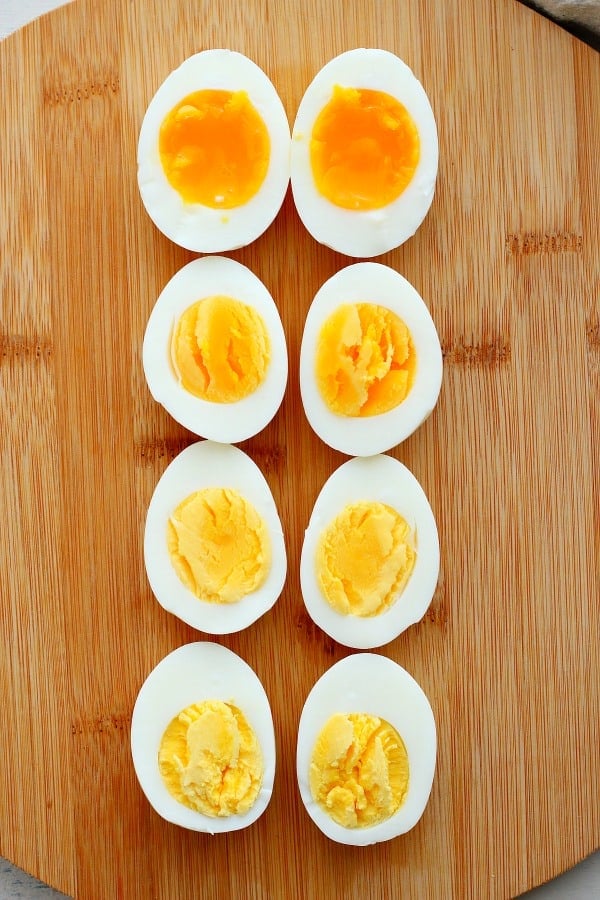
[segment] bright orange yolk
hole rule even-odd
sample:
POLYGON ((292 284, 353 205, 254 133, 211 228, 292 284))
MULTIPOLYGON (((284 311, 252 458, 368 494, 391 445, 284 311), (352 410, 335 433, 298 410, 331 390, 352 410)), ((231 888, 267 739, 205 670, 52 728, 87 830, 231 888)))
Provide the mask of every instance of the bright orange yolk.
POLYGON ((352 210, 369 210, 381 208, 396 200, 411 181, 419 161, 420 151, 419 135, 415 123, 403 105, 387 93, 372 90, 335 86, 331 100, 322 109, 313 128, 310 147, 311 166, 317 189, 323 196, 337 206, 352 210))
POLYGON ((186 203, 200 204, 217 209, 229 209, 243 205, 258 192, 266 176, 270 157, 270 139, 265 123, 244 91, 202 90, 188 95, 169 112, 162 123, 159 136, 159 152, 164 172, 169 182, 186 203))

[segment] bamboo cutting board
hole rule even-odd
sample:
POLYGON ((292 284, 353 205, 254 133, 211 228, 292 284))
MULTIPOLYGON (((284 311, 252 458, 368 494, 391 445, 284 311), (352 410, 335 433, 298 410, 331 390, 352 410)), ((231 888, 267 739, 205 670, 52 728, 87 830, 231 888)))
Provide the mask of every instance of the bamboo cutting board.
POLYGON ((380 3, 375 0, 206 2, 197 0, 81 0, 33 24, 0 45, 2 157, 1 168, 0 479, 1 690, 0 854, 77 898, 252 898, 333 897, 498 898, 512 896, 569 867, 600 844, 598 617, 600 538, 600 406, 599 208, 600 56, 513 0, 380 3), (142 562, 142 528, 153 487, 170 459, 194 439, 153 402, 144 382, 140 350, 147 317, 163 285, 191 256, 160 236, 143 211, 136 185, 136 142, 144 109, 162 79, 187 56, 206 47, 241 50, 264 68, 280 92, 291 121, 312 75, 333 55, 358 45, 389 48, 406 60, 426 87, 438 120, 441 160, 436 200, 422 228, 404 247, 381 258, 413 282, 428 304, 442 340, 446 368, 439 405, 421 429, 394 452, 421 480, 437 517, 443 557, 438 589, 425 620, 381 650, 411 671, 430 697, 440 731, 437 774, 427 812, 412 833, 386 844, 359 850, 331 844, 313 826, 300 803, 295 776, 296 729, 304 699, 318 676, 348 651, 329 640, 306 617, 299 590, 298 563, 304 527, 323 481, 344 459, 313 436, 302 412, 298 382, 299 343, 309 302, 323 281, 350 260, 316 245, 302 228, 289 195, 274 225, 255 244, 232 254, 262 277, 279 305, 288 341, 291 377, 283 406, 271 426, 243 446, 262 467, 280 507, 290 559, 286 589, 273 611, 241 635, 219 639, 249 662, 265 685, 274 712, 278 757, 274 798, 262 818, 247 831, 215 838, 179 830, 156 817, 135 781, 129 748, 130 716, 138 689, 152 667, 174 647, 204 637, 161 610, 149 591, 142 562))

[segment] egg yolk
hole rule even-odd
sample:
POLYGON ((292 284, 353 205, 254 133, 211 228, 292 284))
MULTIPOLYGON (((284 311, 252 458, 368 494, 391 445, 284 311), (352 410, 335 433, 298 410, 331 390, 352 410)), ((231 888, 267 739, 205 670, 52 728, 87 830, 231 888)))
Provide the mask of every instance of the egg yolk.
POLYGON ((264 768, 261 750, 255 733, 241 711, 231 704, 216 700, 207 700, 187 706, 170 722, 163 735, 159 749, 158 760, 160 773, 168 790, 177 801, 207 816, 220 817, 244 814, 251 808, 261 787, 264 768))
POLYGON ((167 545, 172 565, 182 582, 201 600, 217 603, 234 603, 258 589, 266 579, 271 563, 271 547, 266 524, 254 506, 235 490, 221 487, 210 487, 195 492, 182 501, 173 512, 167 525, 167 545))
POLYGON ((233 298, 222 296, 212 296, 198 301, 189 307, 178 320, 174 328, 171 341, 171 359, 178 378, 185 390, 202 399, 218 403, 230 403, 238 401, 252 393, 264 381, 270 358, 270 340, 264 321, 255 309, 233 298))
POLYGON ((398 198, 412 179, 418 164, 420 155, 420 141, 416 125, 405 107, 388 93, 373 90, 335 86, 331 98, 318 115, 312 130, 310 146, 310 161, 316 186, 321 195, 337 206, 351 210, 370 210, 382 208, 398 198))
POLYGON ((332 608, 341 614, 368 617, 377 615, 390 608, 403 590, 413 570, 416 556, 413 534, 406 520, 391 507, 379 502, 361 502, 347 505, 322 531, 317 545, 316 558, 317 579, 323 595, 332 608))
POLYGON ((166 178, 186 203, 202 205, 217 209, 230 209, 241 206, 255 196, 266 178, 270 157, 270 139, 266 125, 245 91, 203 90, 188 94, 167 115, 161 125, 159 135, 159 154, 166 178))
POLYGON ((316 353, 316 379, 321 396, 331 411, 341 415, 354 417, 381 414, 394 408, 405 399, 412 386, 416 364, 415 351, 410 333, 404 322, 392 311, 384 307, 368 303, 341 304, 326 320, 319 334, 316 353))
POLYGON ((406 748, 398 732, 387 722, 375 716, 362 713, 338 713, 329 719, 318 736, 312 753, 309 776, 310 787, 313 798, 335 822, 347 828, 373 826, 391 817, 402 804, 407 794, 409 778, 409 766, 406 748))

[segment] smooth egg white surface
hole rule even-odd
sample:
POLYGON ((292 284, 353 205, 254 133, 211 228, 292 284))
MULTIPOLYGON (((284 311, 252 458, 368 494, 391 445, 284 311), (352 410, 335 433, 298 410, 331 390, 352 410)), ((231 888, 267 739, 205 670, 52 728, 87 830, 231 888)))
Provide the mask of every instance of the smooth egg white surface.
POLYGON ((304 538, 300 564, 301 591, 306 608, 314 623, 340 644, 357 649, 372 649, 388 643, 423 617, 431 602, 438 581, 440 562, 439 538, 434 516, 423 488, 407 467, 392 457, 380 455, 349 460, 333 472, 317 497, 304 538), (408 523, 414 535, 416 554, 414 568, 402 592, 387 610, 375 616, 365 617, 340 614, 328 603, 319 586, 315 562, 318 543, 323 530, 347 505, 363 501, 383 503, 395 509, 408 523))
POLYGON ((278 309, 270 293, 260 279, 244 265, 228 257, 210 256, 193 260, 177 271, 161 292, 149 317, 143 341, 142 360, 147 384, 154 399, 163 406, 175 420, 193 433, 212 440, 228 443, 236 443, 254 436, 272 420, 281 405, 287 384, 288 362, 286 339, 278 309), (180 316, 195 302, 216 295, 228 296, 254 308, 262 317, 270 339, 271 355, 264 381, 249 395, 233 403, 218 403, 205 400, 192 394, 182 386, 171 362, 171 340, 174 327, 180 316))
POLYGON ((297 743, 297 776, 301 798, 311 819, 328 838, 342 844, 364 846, 392 839, 412 829, 422 816, 430 796, 435 770, 437 746, 436 725, 430 704, 423 690, 408 672, 388 658, 377 654, 363 653, 349 656, 329 668, 315 684, 306 699, 299 723, 297 743), (312 797, 309 781, 310 763, 315 742, 328 719, 336 713, 367 713, 384 719, 398 731, 406 747, 409 764, 409 783, 406 798, 395 814, 385 821, 369 827, 347 828, 335 822, 312 797))
POLYGON ((143 120, 138 141, 138 183, 142 201, 148 214, 160 231, 177 244, 191 251, 206 253, 224 252, 247 245, 260 236, 273 221, 283 202, 289 181, 290 131, 286 113, 275 87, 259 66, 239 52, 222 49, 209 49, 189 57, 165 79, 150 102, 143 120), (187 95, 202 90, 245 91, 264 122, 270 137, 270 160, 265 180, 256 194, 246 204, 230 209, 216 209, 200 204, 186 203, 168 181, 162 166, 159 153, 159 133, 162 122, 168 113, 187 95))
POLYGON ((443 370, 442 352, 436 328, 428 309, 418 292, 406 279, 393 269, 380 263, 365 262, 351 265, 340 270, 324 283, 313 299, 306 318, 300 350, 300 390, 306 416, 315 433, 332 448, 350 456, 367 456, 385 452, 409 437, 427 418, 436 405, 441 387, 443 370), (398 406, 382 414, 360 417, 344 416, 331 411, 321 396, 315 377, 316 349, 320 332, 327 318, 341 305, 364 302, 380 305, 391 310, 404 321, 411 334, 416 356, 416 367, 413 384, 407 396, 398 406))
POLYGON ((328 62, 318 73, 307 89, 301 101, 292 130, 291 159, 291 184, 296 208, 305 227, 317 241, 347 256, 368 258, 384 253, 399 246, 414 234, 424 219, 432 203, 437 175, 439 154, 437 130, 434 115, 426 92, 409 67, 400 59, 388 51, 370 48, 357 48, 341 54, 328 62), (320 112, 329 101, 335 85, 386 92, 400 102, 410 114, 418 130, 420 141, 420 158, 413 178, 396 200, 379 209, 354 211, 338 207, 320 194, 314 182, 310 159, 310 144, 313 127, 320 112))
POLYGON ((260 469, 247 454, 233 446, 207 441, 201 441, 188 446, 168 465, 156 486, 148 508, 144 537, 144 557, 147 575, 152 591, 162 607, 196 629, 214 635, 229 634, 247 628, 273 607, 283 589, 287 571, 286 551, 282 526, 271 490, 260 469), (178 504, 191 494, 206 487, 222 487, 236 490, 253 505, 265 521, 271 543, 272 553, 271 567, 265 581, 258 589, 234 603, 214 603, 201 600, 183 584, 172 565, 167 546, 167 522, 178 504))
POLYGON ((267 808, 272 794, 276 762, 276 750, 272 715, 268 698, 257 675, 247 663, 227 648, 211 642, 196 642, 179 647, 160 661, 143 683, 134 706, 131 725, 131 750, 135 772, 144 793, 155 811, 165 820, 188 829, 213 834, 239 830, 254 823, 267 808), (205 700, 219 700, 232 703, 239 708, 256 734, 264 760, 263 782, 255 802, 246 814, 223 817, 211 817, 194 810, 177 801, 169 792, 160 774, 158 763, 159 746, 165 730, 173 718, 186 707, 205 700))

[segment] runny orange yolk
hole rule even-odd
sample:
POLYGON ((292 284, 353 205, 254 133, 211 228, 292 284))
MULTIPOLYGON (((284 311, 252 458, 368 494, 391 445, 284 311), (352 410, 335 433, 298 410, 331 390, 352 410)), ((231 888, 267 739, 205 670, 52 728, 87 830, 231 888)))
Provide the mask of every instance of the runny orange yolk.
POLYGON ((414 121, 404 106, 389 94, 373 90, 335 86, 331 98, 321 111, 313 127, 310 146, 310 159, 316 186, 320 194, 337 206, 352 210, 371 210, 384 207, 398 198, 410 182, 418 165, 420 153, 419 135, 414 121))
POLYGON ((267 173, 270 156, 270 137, 264 121, 244 91, 202 90, 190 94, 181 100, 167 115, 161 125, 159 136, 159 152, 164 172, 169 182, 186 203, 199 204, 218 209, 231 209, 245 204, 259 191, 267 173))
POLYGON ((341 415, 357 417, 385 413, 399 405, 406 397, 412 387, 416 365, 415 351, 410 332, 405 323, 388 308, 368 303, 341 304, 325 322, 319 335, 316 353, 316 380, 321 396, 331 411, 341 415))

